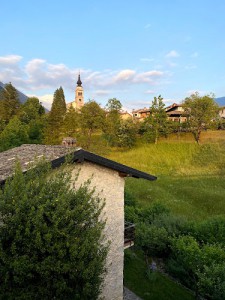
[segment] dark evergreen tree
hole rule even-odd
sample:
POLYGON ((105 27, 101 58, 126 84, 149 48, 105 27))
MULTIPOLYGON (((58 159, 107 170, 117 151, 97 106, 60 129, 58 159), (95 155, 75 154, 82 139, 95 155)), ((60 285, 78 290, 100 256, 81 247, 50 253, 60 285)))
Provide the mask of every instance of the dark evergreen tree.
POLYGON ((20 106, 20 103, 17 90, 15 88, 11 83, 9 83, 4 86, 4 89, 1 89, 0 94, 0 118, 6 122, 7 124, 11 118, 17 114, 18 114, 20 106))
POLYGON ((66 105, 64 93, 62 87, 61 87, 55 91, 52 105, 51 110, 48 116, 48 123, 45 134, 45 142, 48 144, 57 144, 61 143, 62 137, 62 128, 64 119, 66 112, 66 105))

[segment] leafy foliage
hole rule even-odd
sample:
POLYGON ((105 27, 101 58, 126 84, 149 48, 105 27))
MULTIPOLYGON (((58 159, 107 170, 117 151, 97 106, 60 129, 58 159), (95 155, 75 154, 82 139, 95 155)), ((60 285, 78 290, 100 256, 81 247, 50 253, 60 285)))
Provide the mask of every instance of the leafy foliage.
POLYGON ((159 137, 163 135, 164 136, 168 135, 167 134, 168 127, 167 116, 165 109, 165 105, 163 101, 163 99, 160 94, 158 97, 154 97, 154 99, 150 108, 150 115, 145 119, 144 124, 143 123, 145 133, 145 137, 148 142, 152 142, 153 141, 156 145, 159 137))
POLYGON ((2 151, 6 150, 10 148, 16 147, 28 142, 29 141, 29 137, 27 131, 28 127, 19 120, 17 116, 15 116, 15 117, 11 119, 7 126, 4 129, 0 135, 0 151, 2 151))
POLYGON ((104 268, 107 251, 107 245, 103 245, 103 238, 102 231, 104 227, 104 222, 98 220, 103 207, 102 199, 94 195, 94 190, 90 190, 88 182, 75 190, 71 184, 69 167, 49 176, 49 167, 45 162, 23 175, 20 166, 16 168, 14 177, 6 182, 4 189, 0 193, 0 209, 1 215, 0 238, 0 299, 96 299, 100 291, 101 280, 104 273, 104 268))
POLYGON ((213 95, 206 95, 201 97, 197 92, 196 93, 191 95, 191 96, 186 98, 184 102, 184 109, 187 115, 189 128, 198 144, 200 141, 200 136, 203 129, 205 129, 209 128, 216 119, 218 114, 218 106, 214 100, 214 99, 213 95))
POLYGON ((90 147, 92 140, 92 136, 95 131, 103 128, 105 119, 105 113, 104 111, 96 101, 92 100, 91 100, 85 104, 84 105, 81 109, 80 112, 81 112, 80 119, 80 124, 83 135, 86 138, 84 142, 87 149, 90 147))

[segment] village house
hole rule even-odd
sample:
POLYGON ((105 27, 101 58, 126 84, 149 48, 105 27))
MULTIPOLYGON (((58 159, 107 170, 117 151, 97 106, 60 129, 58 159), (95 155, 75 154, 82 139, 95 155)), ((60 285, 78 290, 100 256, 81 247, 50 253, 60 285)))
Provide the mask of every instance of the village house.
MULTIPOLYGON (((165 110, 169 120, 176 122, 182 123, 187 121, 182 104, 178 104, 174 103, 173 104, 165 108, 165 110)), ((132 111, 132 115, 134 120, 142 121, 149 116, 150 116, 151 112, 150 108, 146 108, 145 106, 145 108, 132 111)))
POLYGON ((179 104, 173 103, 173 104, 169 106, 165 109, 169 120, 176 122, 183 123, 187 121, 187 117, 185 115, 184 109, 182 105, 183 104, 179 104))
POLYGON ((132 114, 126 111, 121 110, 119 113, 120 113, 120 116, 122 120, 132 120, 132 114))
POLYGON ((95 191, 103 199, 105 199, 105 205, 103 215, 106 220, 105 234, 106 239, 110 241, 110 249, 108 254, 106 263, 107 273, 104 279, 102 293, 101 297, 106 300, 123 300, 123 269, 124 249, 134 244, 133 230, 134 228, 132 224, 125 224, 124 215, 124 192, 125 178, 129 176, 136 178, 140 178, 152 181, 157 179, 156 177, 138 170, 137 170, 82 149, 71 148, 67 145, 63 146, 29 145, 25 145, 12 149, 0 153, 0 185, 4 185, 5 180, 12 175, 15 161, 20 160, 23 171, 26 171, 30 164, 37 159, 44 157, 51 162, 52 168, 59 168, 65 162, 65 155, 72 152, 72 160, 73 164, 72 179, 75 180, 79 169, 79 176, 76 182, 77 187, 81 185, 86 181, 91 178, 91 187, 95 187, 95 191))
POLYGON ((132 110, 132 115, 134 120, 142 121, 150 115, 150 108, 148 108, 144 107, 146 108, 136 110, 132 110))
POLYGON ((225 119, 225 105, 224 107, 220 107, 219 110, 219 117, 223 119, 225 119))

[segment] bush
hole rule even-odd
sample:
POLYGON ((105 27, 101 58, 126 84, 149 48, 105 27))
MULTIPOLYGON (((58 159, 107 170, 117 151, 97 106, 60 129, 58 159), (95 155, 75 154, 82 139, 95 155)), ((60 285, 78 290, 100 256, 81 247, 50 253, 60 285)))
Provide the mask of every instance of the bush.
POLYGON ((101 200, 94 195, 94 191, 89 189, 89 183, 85 184, 76 190, 71 188, 70 173, 63 169, 49 176, 49 167, 44 163, 23 175, 20 166, 17 166, 14 177, 8 180, 0 194, 0 211, 1 215, 0 238, 0 299, 96 299, 100 291, 100 287, 104 269, 107 247, 102 244, 104 223, 98 219, 103 207, 101 200))

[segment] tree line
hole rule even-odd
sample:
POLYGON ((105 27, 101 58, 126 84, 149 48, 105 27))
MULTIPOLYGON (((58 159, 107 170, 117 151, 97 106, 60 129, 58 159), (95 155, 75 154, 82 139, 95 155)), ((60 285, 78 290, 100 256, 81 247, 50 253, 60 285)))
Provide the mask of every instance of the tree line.
POLYGON ((165 109, 165 103, 160 95, 154 98, 150 107, 150 115, 142 122, 137 122, 131 118, 126 120, 122 119, 120 113, 122 106, 121 102, 115 98, 109 99, 104 109, 94 100, 90 100, 78 111, 71 107, 67 108, 63 89, 62 86, 54 91, 53 101, 50 112, 47 113, 37 97, 32 97, 28 98, 25 103, 21 104, 16 90, 10 82, 0 93, 0 152, 25 143, 61 144, 64 137, 71 137, 76 138, 80 146, 89 149, 93 142, 93 136, 97 134, 101 135, 102 139, 106 141, 109 146, 132 148, 135 145, 137 138, 141 137, 147 142, 157 143, 161 136, 167 137, 171 133, 185 131, 191 131, 197 143, 200 141, 201 132, 205 129, 214 127, 217 128, 219 123, 218 114, 218 107, 214 100, 213 95, 206 95, 202 97, 196 93, 185 99, 183 103, 184 110, 187 118, 187 122, 183 123, 169 121, 165 109))

